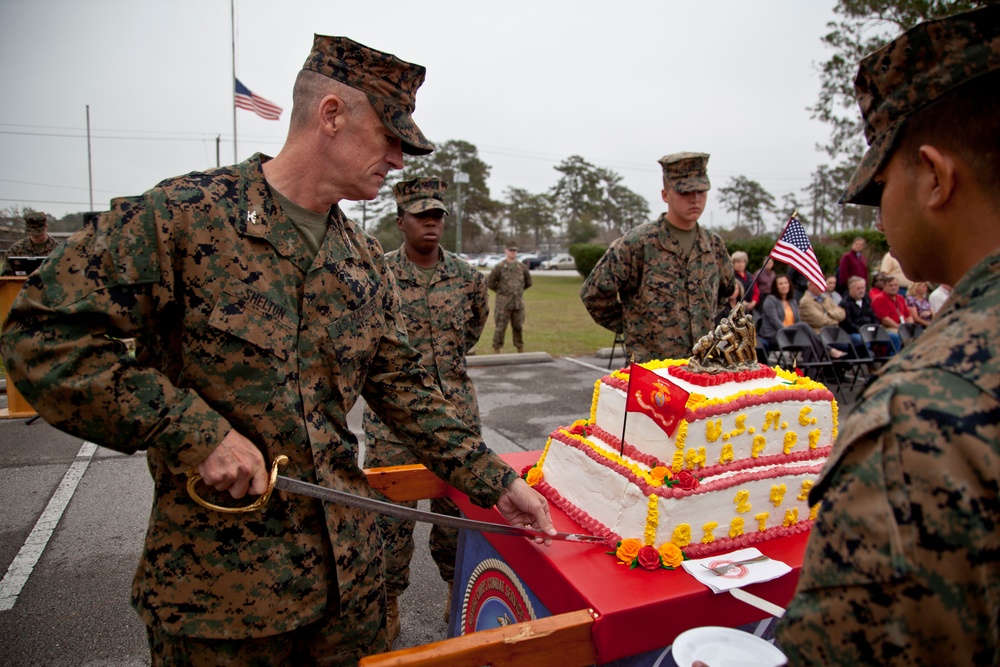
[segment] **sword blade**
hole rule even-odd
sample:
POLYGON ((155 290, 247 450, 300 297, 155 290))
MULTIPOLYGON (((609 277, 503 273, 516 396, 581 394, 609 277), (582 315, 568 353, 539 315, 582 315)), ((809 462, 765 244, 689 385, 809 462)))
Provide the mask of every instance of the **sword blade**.
POLYGON ((460 529, 514 536, 549 539, 585 544, 606 544, 607 538, 583 534, 561 533, 550 535, 538 530, 444 515, 356 495, 342 491, 278 475, 274 487, 289 492, 379 513, 384 515, 460 529))

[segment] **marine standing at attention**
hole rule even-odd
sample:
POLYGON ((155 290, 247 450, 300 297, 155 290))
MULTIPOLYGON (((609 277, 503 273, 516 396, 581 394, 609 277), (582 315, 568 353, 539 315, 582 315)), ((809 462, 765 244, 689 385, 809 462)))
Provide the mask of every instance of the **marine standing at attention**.
POLYGON ((547 504, 460 419, 408 341, 398 293, 378 242, 345 217, 337 202, 375 199, 388 171, 403 168, 403 153, 426 154, 433 149, 411 117, 425 69, 342 37, 318 36, 293 88, 293 107, 286 143, 273 159, 258 153, 240 164, 168 179, 142 195, 113 200, 111 208, 53 252, 47 262, 27 280, 5 323, 0 349, 9 377, 45 421, 74 435, 127 454, 145 450, 154 484, 152 513, 133 588, 133 604, 146 625, 153 665, 353 665, 364 655, 386 649, 384 558, 375 516, 371 512, 278 491, 259 512, 233 515, 202 508, 186 492, 186 472, 197 470, 212 503, 266 491, 269 464, 282 453, 290 459, 283 475, 360 495, 374 496, 358 463, 359 445, 345 418, 360 397, 399 433, 419 460, 482 507, 495 506, 508 521, 553 532, 547 504), (124 338, 135 338, 135 357, 125 352, 124 338))
POLYGON ((508 242, 505 251, 505 258, 492 269, 487 281, 489 289, 497 292, 494 306, 495 314, 495 328, 492 344, 494 353, 500 353, 503 347, 508 322, 511 328, 513 342, 518 353, 524 352, 523 329, 525 318, 525 305, 523 295, 524 291, 532 286, 532 280, 529 269, 524 263, 517 260, 517 245, 508 242))
POLYGON ((714 316, 725 305, 734 287, 734 270, 724 242, 718 235, 701 227, 697 222, 705 208, 710 183, 707 173, 708 154, 685 152, 665 156, 659 160, 663 173, 662 197, 669 209, 655 221, 639 226, 613 242, 583 284, 580 295, 585 306, 595 322, 616 333, 623 333, 627 352, 639 363, 659 359, 688 358, 696 341, 714 328, 714 316))
POLYGON ((862 61, 854 84, 869 146, 840 201, 881 207, 881 229, 907 277, 955 285, 953 295, 922 335, 895 355, 867 386, 840 427, 835 446, 808 500, 821 506, 810 535, 796 593, 778 627, 776 636, 791 665, 1000 665, 1000 343, 996 334, 1000 326, 1000 5, 994 5, 916 26, 862 61))
MULTIPOLYGON (((386 262, 394 275, 400 292, 400 307, 410 343, 422 356, 421 363, 439 385, 446 399, 455 406, 459 418, 476 433, 482 433, 475 387, 467 372, 466 355, 478 341, 489 316, 488 293, 485 276, 457 255, 443 249, 439 244, 448 212, 444 200, 447 184, 439 179, 414 179, 395 184, 393 190, 397 204, 397 225, 404 237, 402 247, 386 254, 386 262)), ((409 565, 414 549, 413 522, 381 515, 378 520, 385 544, 388 634, 390 645, 400 633, 398 598, 409 585, 409 565)), ((363 417, 366 468, 402 465, 419 462, 394 430, 385 425, 369 407, 363 417)), ((434 525, 430 535, 430 551, 441 576, 449 585, 449 597, 454 578, 458 530, 434 525)), ((449 498, 435 498, 430 501, 431 512, 459 516, 459 508, 449 498)), ((416 508, 418 502, 412 501, 403 503, 416 508)))

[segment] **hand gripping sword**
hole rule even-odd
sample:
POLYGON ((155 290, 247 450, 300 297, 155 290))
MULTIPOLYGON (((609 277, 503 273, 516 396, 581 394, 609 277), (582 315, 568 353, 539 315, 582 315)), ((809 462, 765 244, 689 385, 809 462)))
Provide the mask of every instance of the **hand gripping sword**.
POLYGON ((288 456, 280 455, 273 460, 268 486, 265 492, 249 505, 238 507, 228 507, 214 504, 205 500, 197 493, 196 486, 201 479, 200 474, 192 471, 188 473, 187 490, 192 499, 205 508, 226 513, 243 513, 257 511, 267 504, 274 489, 278 489, 319 499, 323 501, 337 503, 390 516, 455 528, 537 539, 549 539, 584 544, 597 544, 606 545, 615 542, 614 538, 572 533, 558 533, 551 535, 539 530, 445 515, 399 505, 349 493, 279 475, 278 468, 287 464, 288 456))

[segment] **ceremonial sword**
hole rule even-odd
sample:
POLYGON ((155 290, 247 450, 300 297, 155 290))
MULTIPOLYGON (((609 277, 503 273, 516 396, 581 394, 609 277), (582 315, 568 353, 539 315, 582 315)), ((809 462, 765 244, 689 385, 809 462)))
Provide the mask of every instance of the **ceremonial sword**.
POLYGON ((197 503, 208 509, 228 513, 241 513, 257 511, 267 504, 274 488, 327 501, 376 512, 384 515, 460 529, 465 529, 514 536, 557 540, 583 544, 609 544, 612 538, 581 534, 565 533, 548 534, 540 530, 475 520, 466 518, 444 515, 357 495, 284 476, 278 474, 278 467, 286 465, 288 461, 287 455, 279 455, 273 460, 267 490, 251 504, 240 507, 229 507, 213 504, 200 497, 195 489, 202 476, 195 472, 189 472, 187 484, 188 493, 197 503))

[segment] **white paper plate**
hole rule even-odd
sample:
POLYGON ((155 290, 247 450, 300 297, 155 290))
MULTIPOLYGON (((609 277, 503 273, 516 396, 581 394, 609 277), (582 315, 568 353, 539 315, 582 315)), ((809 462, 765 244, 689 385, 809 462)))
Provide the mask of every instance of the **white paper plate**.
POLYGON ((693 662, 698 660, 712 667, 776 667, 786 664, 787 660, 781 651, 766 641, 749 633, 725 627, 707 626, 685 631, 676 638, 672 646, 673 657, 679 667, 690 667, 693 662))

